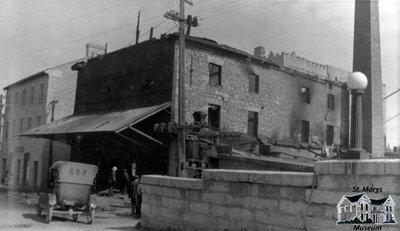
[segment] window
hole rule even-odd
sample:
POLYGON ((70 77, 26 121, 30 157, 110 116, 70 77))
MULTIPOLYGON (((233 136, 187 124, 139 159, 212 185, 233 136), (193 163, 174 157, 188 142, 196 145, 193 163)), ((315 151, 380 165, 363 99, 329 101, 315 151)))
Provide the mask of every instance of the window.
POLYGON ((19 130, 19 132, 22 132, 23 130, 23 126, 24 120, 22 119, 20 119, 19 130))
POLYGON ((250 74, 249 79, 249 92, 259 93, 259 76, 254 74, 250 74))
POLYGON ((34 103, 34 95, 35 87, 31 87, 30 94, 30 102, 29 100, 30 104, 32 104, 34 103))
POLYGON ((327 104, 328 109, 334 110, 334 95, 332 94, 328 94, 328 106, 327 104))
POLYGON ((40 126, 41 124, 41 116, 37 116, 36 121, 36 126, 40 126))
POLYGON ((220 127, 220 106, 218 105, 209 104, 208 109, 208 122, 209 126, 210 126, 214 129, 219 129, 220 127))
POLYGON ((30 116, 28 119, 27 126, 27 130, 31 129, 32 127, 32 119, 30 116))
POLYGON ((39 103, 42 103, 44 99, 44 84, 42 84, 44 83, 40 84, 39 95, 39 103))
POLYGON ((248 111, 248 131, 247 133, 248 135, 257 137, 258 135, 258 112, 248 111))
POLYGON ((310 104, 310 88, 306 87, 302 87, 301 89, 302 97, 302 101, 305 103, 310 104))
POLYGON ((302 121, 301 134, 301 141, 305 143, 308 143, 309 141, 309 121, 302 120, 304 121, 302 121))
POLYGON ((8 94, 7 95, 6 100, 6 104, 11 104, 12 102, 12 96, 8 94))
POLYGON ((26 90, 25 88, 22 92, 21 106, 24 106, 26 103, 26 90))
POLYGON ((326 134, 326 143, 327 145, 331 145, 333 144, 334 136, 334 126, 330 125, 327 125, 326 134))
POLYGON ((258 112, 248 111, 248 135, 249 135, 257 137, 258 135, 258 121, 259 119, 258 112))
POLYGON ((209 63, 209 84, 213 86, 220 86, 221 84, 221 67, 222 66, 218 65, 212 63, 209 63))
POLYGON ((20 93, 16 92, 15 95, 14 105, 17 105, 18 104, 19 94, 20 93))

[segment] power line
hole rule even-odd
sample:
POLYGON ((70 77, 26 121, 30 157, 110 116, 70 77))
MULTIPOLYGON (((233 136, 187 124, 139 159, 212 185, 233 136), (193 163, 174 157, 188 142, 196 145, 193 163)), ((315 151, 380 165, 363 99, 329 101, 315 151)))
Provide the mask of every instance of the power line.
POLYGON ((0 41, 0 44, 3 43, 20 38, 24 37, 28 35, 33 34, 38 32, 43 31, 49 28, 64 24, 69 22, 84 18, 98 13, 104 11, 129 3, 129 4, 133 2, 131 1, 127 2, 126 2, 118 4, 108 7, 102 8, 91 13, 68 19, 64 21, 48 26, 32 31, 17 35, 11 38, 0 41))
POLYGON ((23 56, 29 55, 34 53, 50 49, 58 47, 71 43, 79 41, 83 39, 84 39, 95 36, 100 34, 107 33, 111 31, 119 30, 119 29, 136 24, 134 23, 130 23, 117 27, 116 27, 91 34, 71 40, 67 41, 68 42, 58 44, 51 46, 38 49, 25 53, 11 57, 6 59, 0 60, 0 62, 4 62, 5 61, 23 56))

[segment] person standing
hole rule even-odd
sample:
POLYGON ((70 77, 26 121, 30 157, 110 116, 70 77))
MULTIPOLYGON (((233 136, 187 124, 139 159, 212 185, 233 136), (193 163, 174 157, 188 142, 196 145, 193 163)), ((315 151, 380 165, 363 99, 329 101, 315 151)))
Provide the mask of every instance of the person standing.
POLYGON ((109 183, 108 196, 113 196, 115 185, 116 187, 116 175, 117 167, 114 166, 111 171, 109 178, 109 182, 107 183, 109 183))
POLYGON ((131 201, 132 205, 132 209, 131 211, 133 216, 134 213, 138 217, 142 216, 141 215, 141 208, 142 198, 142 194, 140 186, 140 178, 139 176, 135 176, 134 179, 131 184, 132 190, 132 196, 131 201))
POLYGON ((128 191, 128 186, 130 181, 129 180, 129 176, 127 170, 128 169, 123 169, 123 175, 122 190, 121 190, 123 195, 125 195, 128 191))

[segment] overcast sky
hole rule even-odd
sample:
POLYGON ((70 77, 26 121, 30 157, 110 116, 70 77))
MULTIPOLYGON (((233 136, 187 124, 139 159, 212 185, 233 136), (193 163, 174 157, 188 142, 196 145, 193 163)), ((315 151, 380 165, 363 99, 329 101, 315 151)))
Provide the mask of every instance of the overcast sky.
MULTIPOLYGON (((0 0, 0 88, 47 68, 82 58, 85 53, 85 44, 89 42, 103 44, 108 43, 109 52, 125 47, 134 42, 138 10, 141 10, 141 40, 148 39, 148 31, 153 25, 157 37, 163 33, 177 31, 176 25, 162 16, 171 9, 178 11, 178 0, 42 0, 38 1, 18 0, 0 0)), ((186 13, 201 17, 200 26, 192 29, 192 35, 209 38, 245 51, 251 53, 256 46, 263 45, 267 52, 295 51, 297 55, 322 64, 327 64, 351 71, 352 67, 354 12, 354 0, 193 0, 194 6, 186 5, 186 13)), ((383 82, 387 85, 387 93, 393 92, 400 87, 400 0, 380 0, 381 53, 383 82)), ((387 123, 388 141, 392 146, 400 143, 399 116, 387 123)), ((388 105, 387 118, 391 118, 400 112, 399 94, 387 100, 388 105)))

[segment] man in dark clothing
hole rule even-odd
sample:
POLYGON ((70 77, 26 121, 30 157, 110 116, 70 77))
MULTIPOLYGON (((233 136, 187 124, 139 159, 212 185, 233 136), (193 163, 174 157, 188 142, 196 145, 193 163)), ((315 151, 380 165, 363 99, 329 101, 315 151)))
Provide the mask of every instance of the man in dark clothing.
POLYGON ((140 177, 136 176, 133 179, 132 183, 131 181, 131 190, 132 194, 131 199, 132 208, 131 210, 132 216, 134 213, 138 217, 142 216, 141 215, 141 209, 142 197, 142 193, 140 187, 140 177))
POLYGON ((123 171, 123 175, 122 190, 121 190, 123 195, 128 192, 129 180, 129 176, 127 170, 128 169, 124 169, 123 171))

